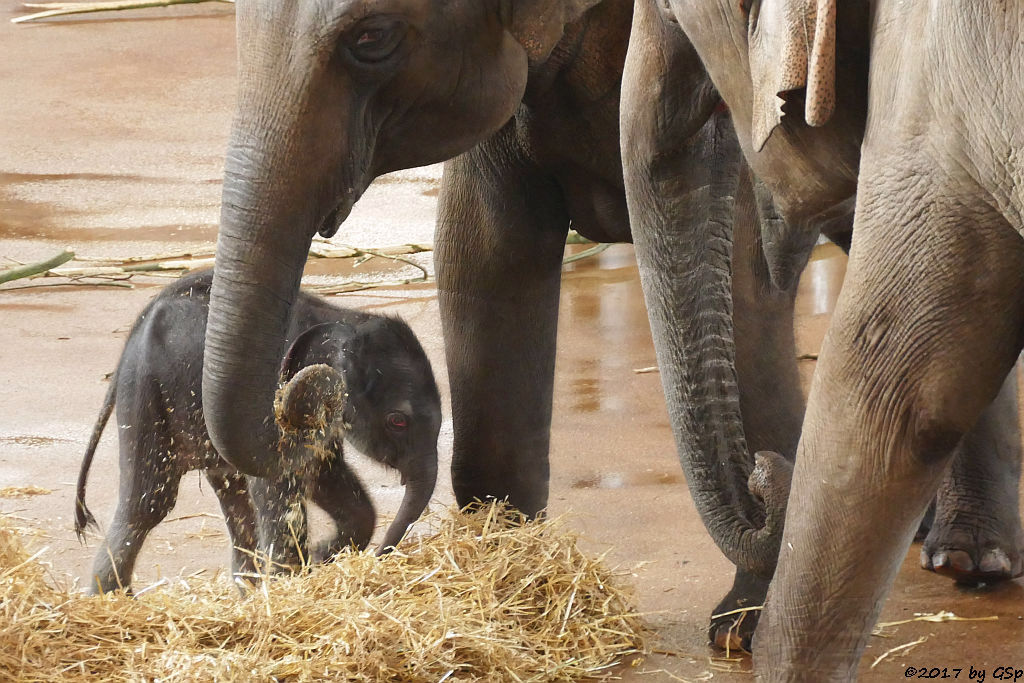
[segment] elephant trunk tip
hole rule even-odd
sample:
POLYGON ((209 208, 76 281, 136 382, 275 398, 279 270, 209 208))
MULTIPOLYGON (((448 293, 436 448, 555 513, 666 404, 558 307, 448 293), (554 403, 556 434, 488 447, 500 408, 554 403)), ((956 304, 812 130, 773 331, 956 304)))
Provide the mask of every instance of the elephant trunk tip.
POLYGON ((403 474, 403 479, 407 482, 404 496, 396 516, 386 531, 376 553, 377 556, 383 556, 393 551, 403 539, 409 530, 428 507, 436 485, 437 465, 437 454, 435 450, 424 458, 413 460, 419 464, 403 474))
MULTIPOLYGON (((755 555, 767 557, 777 557, 777 551, 781 543, 793 472, 793 463, 778 453, 770 451, 760 451, 754 454, 755 465, 748 479, 749 490, 764 502, 765 516, 764 526, 757 535, 759 541, 770 547, 770 551, 755 555)), ((771 576, 774 570, 774 562, 771 567, 757 567, 755 573, 771 576)))
POLYGON ((285 434, 306 429, 325 430, 339 418, 344 411, 347 393, 346 383, 342 375, 333 368, 324 364, 315 364, 303 368, 278 389, 275 397, 274 412, 277 425, 285 434))

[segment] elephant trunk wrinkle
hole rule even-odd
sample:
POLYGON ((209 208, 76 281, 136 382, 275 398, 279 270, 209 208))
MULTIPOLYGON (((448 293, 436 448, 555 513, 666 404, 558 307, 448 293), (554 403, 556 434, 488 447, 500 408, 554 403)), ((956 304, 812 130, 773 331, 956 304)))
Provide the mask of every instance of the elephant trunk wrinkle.
POLYGON ((651 165, 642 169, 652 182, 650 189, 630 198, 632 215, 639 200, 661 226, 633 232, 663 373, 662 378, 680 457, 698 512, 719 548, 737 566, 759 576, 771 577, 777 559, 786 500, 783 490, 789 480, 773 467, 758 480, 759 492, 754 493, 748 488, 753 466, 745 438, 735 366, 735 333, 732 320, 732 241, 740 174, 740 152, 726 114, 712 114, 691 154, 698 156, 687 175, 665 169, 668 177, 659 177, 651 165), (674 198, 675 204, 661 204, 663 196, 674 198), (665 367, 678 367, 677 372, 665 372, 665 367), (666 251, 677 258, 666 262, 666 251))

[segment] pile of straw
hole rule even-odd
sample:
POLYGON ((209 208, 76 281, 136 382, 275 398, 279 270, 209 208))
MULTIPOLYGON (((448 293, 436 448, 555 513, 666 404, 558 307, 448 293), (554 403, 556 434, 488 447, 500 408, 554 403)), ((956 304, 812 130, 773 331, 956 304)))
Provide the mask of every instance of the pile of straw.
POLYGON ((404 542, 397 551, 383 558, 356 552, 302 574, 264 581, 244 598, 226 581, 190 579, 131 598, 120 593, 92 599, 55 586, 39 563, 28 557, 15 533, 0 524, 0 680, 95 680, 361 680, 368 681, 567 680, 609 674, 609 668, 643 648, 643 628, 612 572, 579 550, 574 536, 550 521, 524 523, 503 509, 490 506, 471 514, 455 514, 440 522, 436 536, 404 542))

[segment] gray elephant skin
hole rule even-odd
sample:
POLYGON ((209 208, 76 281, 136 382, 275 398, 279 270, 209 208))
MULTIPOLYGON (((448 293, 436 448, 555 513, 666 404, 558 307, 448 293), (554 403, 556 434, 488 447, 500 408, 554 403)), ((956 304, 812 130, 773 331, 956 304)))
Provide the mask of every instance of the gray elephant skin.
MULTIPOLYGON (((945 519, 944 537, 926 548, 924 564, 960 575, 1003 578, 1020 574, 1022 542, 1016 488, 1020 475, 1013 366, 1024 342, 1024 241, 1024 166, 1021 162, 1024 90, 1015 74, 1024 60, 1024 7, 1018 3, 896 2, 851 3, 828 0, 661 2, 644 1, 646 21, 634 23, 625 79, 686 92, 656 60, 671 49, 671 30, 688 35, 727 105, 746 160, 773 196, 783 221, 782 244, 800 244, 856 193, 853 240, 846 280, 817 366, 797 455, 783 534, 777 524, 769 530, 748 501, 732 507, 738 560, 770 558, 782 548, 754 645, 756 669, 765 680, 851 680, 883 601, 928 502, 949 471, 968 521, 945 519), (991 436, 979 440, 966 433, 974 426, 991 436), (982 532, 979 539, 963 533, 966 526, 982 532)), ((642 206, 683 199, 650 199, 652 159, 683 142, 661 132, 655 118, 665 98, 623 93, 624 165, 635 239, 664 230, 642 206)), ((785 282, 787 249, 769 255, 769 269, 785 282)), ((706 300, 699 305, 710 318, 727 310, 723 303, 706 300)), ((652 256, 637 252, 643 269, 656 270, 652 256)), ((710 198, 720 203, 729 193, 711 188, 710 198)), ((777 521, 783 511, 769 506, 768 519, 777 521)))
MULTIPOLYGON (((437 441, 441 420, 440 398, 430 364, 413 332, 401 320, 340 308, 308 293, 299 294, 285 333, 290 347, 280 364, 283 385, 277 415, 291 436, 269 451, 268 457, 292 464, 273 477, 247 477, 225 463, 211 445, 202 417, 201 370, 212 272, 203 271, 187 275, 161 292, 140 315, 129 335, 83 461, 76 498, 75 527, 81 539, 85 527, 96 523, 85 504, 85 486, 90 465, 104 427, 116 405, 120 455, 120 484, 117 509, 86 585, 95 593, 130 587, 133 566, 146 537, 174 506, 180 479, 189 470, 203 469, 222 507, 232 543, 232 571, 251 580, 256 574, 255 551, 271 562, 261 572, 300 567, 303 561, 324 559, 348 547, 366 548, 376 524, 373 503, 343 456, 343 439, 377 462, 399 471, 406 488, 399 512, 383 538, 379 553, 394 547, 426 507, 434 489, 437 469, 437 441), (308 497, 329 514, 337 527, 333 537, 316 549, 309 549, 305 504, 308 497), (317 454, 309 453, 309 439, 315 439, 317 454)), ((270 405, 266 405, 264 420, 276 423, 270 405)))
MULTIPOLYGON (((260 407, 272 399, 283 328, 310 240, 317 231, 333 235, 371 178, 391 170, 436 161, 470 150, 445 167, 435 256, 452 391, 454 428, 453 483, 459 503, 487 497, 506 498, 530 514, 547 504, 549 434, 560 267, 565 232, 569 225, 602 242, 630 240, 617 141, 620 75, 634 2, 625 0, 493 0, 447 3, 407 0, 382 2, 308 3, 301 8, 257 1, 238 4, 240 92, 228 155, 204 384, 205 408, 213 440, 224 457, 252 475, 274 470, 275 462, 259 456, 275 435, 262 427, 260 407)), ((630 198, 670 198, 649 208, 658 230, 642 229, 637 246, 673 427, 695 501, 712 534, 740 569, 733 589, 715 612, 762 602, 777 554, 787 482, 784 474, 761 481, 759 491, 777 501, 772 533, 763 532, 764 506, 746 492, 754 451, 795 454, 804 409, 794 359, 792 304, 796 279, 821 228, 843 241, 848 238, 856 164, 840 166, 835 199, 807 231, 790 231, 764 190, 747 175, 736 191, 742 156, 713 84, 676 21, 653 2, 638 2, 634 24, 657 28, 657 50, 629 49, 646 64, 673 71, 671 83, 655 74, 625 92, 628 102, 650 103, 660 138, 644 139, 645 121, 624 132, 628 164, 650 161, 649 183, 630 198), (692 276, 711 273, 711 286, 692 276)), ((724 645, 732 618, 712 624, 712 639, 724 645)), ((947 517, 958 520, 959 501, 953 498, 947 517)))
MULTIPOLYGON (((630 241, 618 145, 619 87, 633 8, 633 0, 469 0, 447 4, 407 0, 403 2, 309 3, 301 8, 262 1, 238 4, 240 87, 238 108, 227 157, 222 215, 204 373, 204 408, 213 443, 224 458, 249 475, 273 472, 275 462, 259 456, 276 436, 262 424, 263 407, 272 400, 285 320, 313 234, 334 234, 362 190, 380 173, 465 154, 446 165, 440 200, 435 259, 450 381, 455 438, 452 473, 457 502, 504 497, 529 515, 541 511, 548 501, 548 454, 562 252, 568 227, 599 241, 630 241)), ((759 447, 794 452, 803 408, 795 362, 792 322, 792 290, 777 294, 763 285, 764 269, 757 269, 756 214, 749 210, 734 298, 741 340, 738 363, 750 437, 759 447)), ((679 131, 697 131, 719 101, 692 48, 685 69, 691 90, 674 103, 679 131)), ((716 613, 761 601, 768 581, 743 571, 716 613)), ((702 500, 723 485, 718 477, 693 478, 702 500)), ((712 639, 725 644, 732 618, 712 625, 712 639)), ((678 161, 697 164, 706 161, 696 148, 678 161)), ((677 241, 665 257, 687 246, 677 241)))

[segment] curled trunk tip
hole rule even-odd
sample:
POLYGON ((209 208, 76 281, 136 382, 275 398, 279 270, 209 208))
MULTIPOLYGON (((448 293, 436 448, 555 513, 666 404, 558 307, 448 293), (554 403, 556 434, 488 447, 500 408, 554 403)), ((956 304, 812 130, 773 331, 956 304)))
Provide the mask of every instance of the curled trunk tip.
POLYGON ((781 455, 771 451, 758 451, 754 456, 755 464, 748 481, 749 490, 765 503, 765 521, 763 529, 769 538, 774 539, 776 544, 781 540, 793 471, 793 464, 781 455))
POLYGON ((345 407, 346 385, 344 378, 333 368, 325 364, 315 364, 303 368, 277 391, 274 404, 275 419, 279 428, 286 433, 307 429, 326 430, 335 420, 339 419, 345 407))

